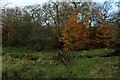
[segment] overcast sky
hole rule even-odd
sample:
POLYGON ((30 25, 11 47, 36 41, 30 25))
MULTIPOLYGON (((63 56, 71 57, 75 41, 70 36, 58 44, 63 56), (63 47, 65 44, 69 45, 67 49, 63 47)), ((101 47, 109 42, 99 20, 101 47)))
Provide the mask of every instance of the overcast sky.
MULTIPOLYGON (((7 4, 7 7, 15 7, 18 6, 18 7, 23 7, 28 5, 42 4, 46 2, 49 2, 49 1, 72 1, 72 0, 0 0, 0 7, 3 7, 5 4, 7 4), (7 3, 8 3, 8 4, 7 3)), ((96 2, 104 2, 105 0, 91 0, 96 2)), ((112 1, 117 1, 118 2, 119 0, 112 0, 112 1)), ((89 0, 82 0, 82 1, 89 1, 89 0)), ((80 1, 80 0, 74 0, 74 1, 80 1)), ((113 8, 113 9, 117 9, 117 8, 113 8)), ((109 1, 109 0, 106 0, 109 1)), ((113 6, 113 7, 115 7, 113 6)))
POLYGON ((42 4, 49 1, 50 0, 0 0, 0 6, 4 5, 8 3, 9 3, 8 6, 11 7, 20 6, 21 7, 29 5, 40 4, 42 4))

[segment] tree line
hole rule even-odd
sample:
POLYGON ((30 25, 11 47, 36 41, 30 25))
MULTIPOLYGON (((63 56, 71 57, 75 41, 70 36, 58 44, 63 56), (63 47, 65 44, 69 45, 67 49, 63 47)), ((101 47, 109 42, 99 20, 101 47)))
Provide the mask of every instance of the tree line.
MULTIPOLYGON (((52 2, 50 3, 46 3, 42 5, 36 5, 26 6, 23 8, 18 7, 12 8, 3 8, 2 11, 2 15, 1 19, 3 28, 2 29, 2 40, 3 46, 22 47, 27 49, 39 51, 44 50, 49 50, 64 49, 65 51, 72 50, 83 50, 87 49, 106 48, 119 48, 120 44, 120 25, 119 27, 120 20, 119 22, 120 18, 119 19, 120 12, 119 10, 115 12, 112 8, 113 3, 111 2, 98 3, 88 2, 68 2, 70 3, 65 2, 59 3, 61 2, 52 2)), ((114 6, 116 6, 116 8, 119 8, 119 1, 118 3, 114 3, 114 6)))

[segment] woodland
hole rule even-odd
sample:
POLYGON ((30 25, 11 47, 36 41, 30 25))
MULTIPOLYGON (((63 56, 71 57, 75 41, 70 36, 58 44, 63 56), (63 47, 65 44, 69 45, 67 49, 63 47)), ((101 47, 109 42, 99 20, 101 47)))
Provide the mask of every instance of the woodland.
POLYGON ((0 17, 2 25, 2 57, 1 55, 2 61, 2 79, 11 78, 34 78, 32 79, 41 78, 97 78, 119 78, 120 70, 119 60, 120 50, 120 12, 119 8, 120 2, 115 2, 107 1, 102 3, 92 2, 52 2, 46 3, 42 5, 31 5, 23 7, 24 8, 18 7, 11 8, 7 7, 3 8, 2 7, 0 17))

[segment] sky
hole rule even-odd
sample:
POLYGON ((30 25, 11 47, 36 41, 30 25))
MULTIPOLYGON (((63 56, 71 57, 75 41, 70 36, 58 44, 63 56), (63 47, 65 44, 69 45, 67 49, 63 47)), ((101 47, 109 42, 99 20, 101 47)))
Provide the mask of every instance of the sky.
POLYGON ((18 6, 21 7, 29 5, 40 4, 42 4, 49 1, 50 0, 0 0, 0 6, 3 6, 7 4, 7 6, 12 7, 18 6))
MULTIPOLYGON (((0 7, 3 6, 8 3, 7 7, 8 6, 11 7, 20 6, 18 7, 23 7, 28 5, 41 4, 46 3, 44 2, 55 1, 77 1, 75 2, 82 1, 91 1, 89 0, 0 0, 0 7)), ((91 0, 97 2, 110 1, 110 0, 91 0)), ((111 0, 113 1, 120 1, 118 0, 111 0)))
MULTIPOLYGON (((19 7, 23 7, 29 5, 41 4, 51 1, 55 1, 53 2, 58 1, 56 2, 63 1, 77 1, 75 2, 84 1, 90 1, 88 0, 0 0, 0 8, 7 4, 8 5, 4 7, 17 7, 15 6, 19 7)), ((99 2, 110 1, 110 0, 93 0, 91 1, 99 2)), ((117 11, 117 8, 114 6, 112 6, 115 11, 117 11)), ((120 0, 112 0, 112 1, 116 2, 115 1, 119 2, 117 1, 120 1, 120 0)))

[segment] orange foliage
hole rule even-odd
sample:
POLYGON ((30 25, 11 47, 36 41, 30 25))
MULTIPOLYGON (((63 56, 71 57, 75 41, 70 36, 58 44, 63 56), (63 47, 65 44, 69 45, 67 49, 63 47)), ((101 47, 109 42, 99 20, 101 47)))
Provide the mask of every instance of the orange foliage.
POLYGON ((85 46, 83 46, 86 40, 89 36, 89 32, 88 31, 81 22, 78 22, 77 17, 77 13, 74 9, 74 11, 72 11, 71 15, 69 17, 67 22, 65 24, 64 22, 63 34, 62 32, 62 37, 60 37, 60 42, 61 40, 64 44, 64 50, 66 51, 76 49, 74 48, 80 49, 84 47, 85 46))
POLYGON ((100 43, 107 47, 108 46, 112 43, 109 42, 112 40, 113 29, 112 31, 110 24, 106 21, 104 22, 103 22, 101 26, 97 29, 97 37, 96 42, 99 43, 100 43))

